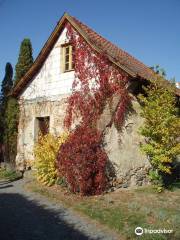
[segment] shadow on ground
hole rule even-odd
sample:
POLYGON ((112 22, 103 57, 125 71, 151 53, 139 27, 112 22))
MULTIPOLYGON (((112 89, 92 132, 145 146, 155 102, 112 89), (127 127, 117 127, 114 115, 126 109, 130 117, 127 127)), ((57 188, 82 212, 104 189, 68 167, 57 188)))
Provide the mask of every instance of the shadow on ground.
POLYGON ((13 187, 13 185, 10 184, 10 185, 1 186, 0 184, 0 189, 4 189, 13 187))
POLYGON ((82 233, 75 229, 64 221, 63 221, 62 217, 64 213, 62 209, 61 213, 58 209, 58 213, 53 210, 40 206, 35 202, 27 199, 23 196, 19 194, 1 193, 0 196, 0 239, 3 240, 85 240, 90 239, 82 233))

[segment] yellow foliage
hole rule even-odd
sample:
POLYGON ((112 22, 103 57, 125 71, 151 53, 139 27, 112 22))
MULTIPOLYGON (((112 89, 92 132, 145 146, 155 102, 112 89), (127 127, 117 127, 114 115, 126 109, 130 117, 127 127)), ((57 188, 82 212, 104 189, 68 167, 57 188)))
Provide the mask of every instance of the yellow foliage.
POLYGON ((155 79, 150 80, 150 85, 144 89, 146 94, 139 96, 139 98, 142 104, 142 115, 144 119, 144 123, 140 130, 141 134, 146 138, 146 142, 141 145, 141 149, 148 155, 150 162, 156 174, 151 176, 151 180, 155 176, 154 180, 158 180, 156 175, 159 175, 158 183, 162 184, 164 180, 168 175, 173 174, 176 165, 176 161, 177 157, 180 153, 179 132, 180 134, 180 120, 176 106, 175 86, 169 82, 169 83, 161 76, 157 75, 155 79))
POLYGON ((37 180, 44 184, 45 185, 51 186, 52 185, 56 182, 57 178, 56 159, 58 151, 61 145, 62 144, 66 141, 68 137, 68 133, 63 133, 62 135, 58 137, 57 137, 52 136, 54 135, 48 134, 44 136, 40 136, 39 139, 38 143, 35 145, 34 152, 35 157, 34 166, 36 170, 36 172, 37 180))

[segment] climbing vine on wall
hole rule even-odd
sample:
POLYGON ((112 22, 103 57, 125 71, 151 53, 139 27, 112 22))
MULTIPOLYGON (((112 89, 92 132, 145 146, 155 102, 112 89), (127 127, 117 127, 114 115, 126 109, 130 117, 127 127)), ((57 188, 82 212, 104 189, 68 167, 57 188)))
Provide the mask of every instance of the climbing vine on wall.
POLYGON ((102 139, 101 133, 97 129, 89 127, 85 127, 79 126, 75 130, 69 137, 67 141, 61 146, 58 156, 58 167, 61 178, 65 177, 65 181, 68 183, 69 187, 72 192, 79 192, 84 195, 88 195, 99 194, 105 189, 107 181, 105 174, 107 157, 105 152, 101 145, 102 139))
POLYGON ((67 24, 67 37, 72 45, 73 47, 73 56, 74 64, 75 76, 72 88, 72 93, 68 100, 68 106, 66 114, 65 122, 65 126, 69 128, 75 118, 81 116, 81 124, 88 126, 95 124, 102 112, 107 100, 116 95, 122 96, 119 103, 112 117, 112 123, 114 121, 122 124, 126 109, 130 101, 130 97, 126 88, 127 87, 128 79, 126 75, 121 72, 119 68, 110 62, 105 52, 97 53, 84 39, 81 35, 76 32, 70 24, 67 24))
MULTIPOLYGON (((79 179, 83 182, 82 173, 87 170, 87 163, 83 162, 88 160, 89 151, 94 148, 94 143, 97 148, 95 154, 98 154, 93 159, 94 162, 88 167, 95 166, 92 164, 96 164, 105 170, 101 173, 101 177, 97 184, 91 184, 94 190, 88 190, 88 192, 99 193, 105 188, 99 186, 103 186, 106 181, 105 168, 107 157, 105 158, 104 151, 102 143, 103 139, 103 131, 97 130, 96 125, 97 121, 100 117, 107 102, 115 96, 120 96, 119 100, 108 126, 110 126, 114 123, 117 125, 122 126, 122 125, 127 108, 130 102, 130 98, 127 89, 128 79, 126 74, 121 72, 119 68, 110 62, 107 56, 106 52, 97 53, 90 44, 87 43, 81 35, 77 33, 71 25, 67 23, 66 25, 67 31, 67 37, 73 48, 73 58, 75 75, 71 95, 67 101, 67 108, 64 124, 69 130, 76 119, 78 119, 78 127, 79 131, 73 131, 70 137, 77 145, 82 146, 77 151, 73 151, 71 157, 69 154, 69 149, 70 143, 66 145, 68 147, 63 146, 63 154, 59 155, 58 160, 58 168, 68 172, 70 168, 62 167, 63 164, 65 166, 64 159, 72 164, 77 163, 75 167, 77 176, 79 173, 79 179), (86 144, 82 144, 82 137, 81 134, 82 132, 86 133, 86 137, 83 140, 86 139, 86 144), (93 131, 95 139, 100 134, 96 141, 92 141, 92 135, 93 131), (97 163, 94 163, 96 158, 97 163), (91 131, 90 129, 95 129, 91 131)), ((76 187, 76 189, 85 194, 82 187, 76 187)), ((90 175, 91 181, 94 181, 92 177, 92 170, 90 175)), ((97 168, 93 175, 95 176, 97 172, 97 168)), ((71 184, 74 190, 75 184, 71 184)), ((69 176, 69 172, 65 175, 69 176)))

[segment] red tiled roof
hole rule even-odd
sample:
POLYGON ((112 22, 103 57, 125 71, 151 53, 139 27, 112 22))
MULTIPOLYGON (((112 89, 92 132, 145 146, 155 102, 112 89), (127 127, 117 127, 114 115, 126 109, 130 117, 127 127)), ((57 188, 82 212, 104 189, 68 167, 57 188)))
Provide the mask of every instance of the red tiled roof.
MULTIPOLYGON (((16 85, 13 90, 12 95, 18 96, 32 80, 33 78, 41 68, 57 40, 60 34, 63 29, 65 23, 68 21, 84 38, 96 51, 105 53, 112 62, 118 66, 133 78, 139 77, 144 79, 148 79, 153 78, 154 72, 148 67, 141 62, 136 59, 129 54, 113 44, 101 36, 84 24, 75 18, 70 16, 66 12, 56 26, 52 33, 48 39, 37 57, 35 61, 29 70, 16 85)), ((180 93, 177 94, 180 95, 180 93)))
POLYGON ((142 77, 142 78, 149 79, 153 77, 154 73, 151 69, 135 58, 123 50, 112 43, 101 36, 84 24, 80 22, 80 21, 73 17, 71 17, 76 23, 79 27, 86 35, 91 43, 96 46, 108 55, 112 57, 115 62, 120 64, 120 65, 125 67, 125 69, 129 70, 135 75, 142 77))

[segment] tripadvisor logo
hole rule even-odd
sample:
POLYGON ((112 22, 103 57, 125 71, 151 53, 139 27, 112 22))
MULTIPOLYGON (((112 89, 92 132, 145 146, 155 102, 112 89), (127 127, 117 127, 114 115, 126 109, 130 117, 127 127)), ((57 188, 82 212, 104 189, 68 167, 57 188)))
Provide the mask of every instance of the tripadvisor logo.
POLYGON ((145 234, 149 233, 150 234, 168 234, 173 233, 173 230, 171 229, 148 229, 144 228, 144 229, 140 227, 136 227, 135 230, 135 234, 139 236, 143 234, 143 233, 145 234))
POLYGON ((143 228, 139 227, 136 227, 135 232, 136 235, 142 235, 143 233, 143 228))

